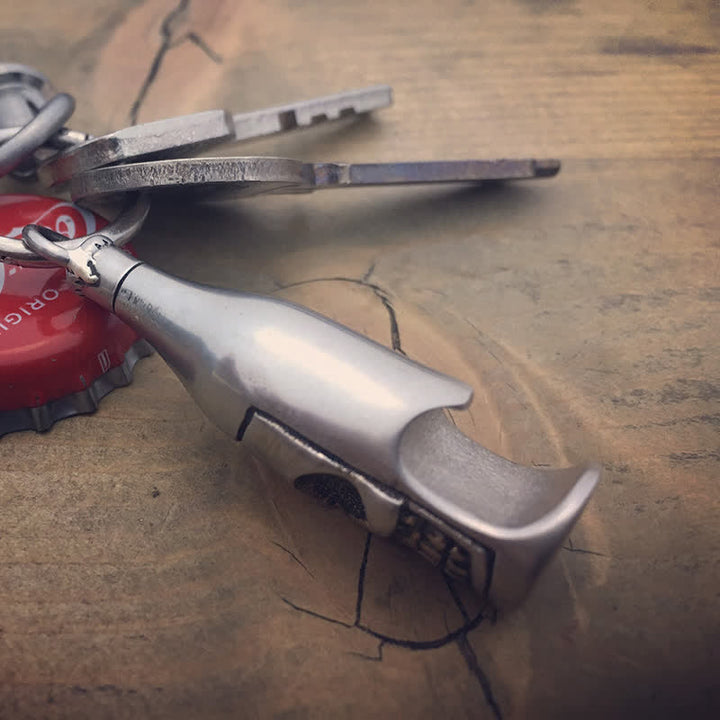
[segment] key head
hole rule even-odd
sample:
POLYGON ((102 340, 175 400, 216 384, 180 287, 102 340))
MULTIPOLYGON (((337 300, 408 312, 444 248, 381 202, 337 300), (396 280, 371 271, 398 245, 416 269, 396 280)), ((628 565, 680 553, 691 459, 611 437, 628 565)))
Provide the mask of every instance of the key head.
POLYGON ((118 163, 130 163, 151 158, 158 159, 196 153, 234 138, 234 128, 232 118, 225 110, 213 110, 136 125, 110 134, 95 138, 57 156, 39 170, 40 179, 48 186, 63 184, 79 174, 97 168, 118 163))
POLYGON ((73 177, 70 186, 71 195, 75 199, 105 197, 134 191, 190 195, 194 199, 221 199, 243 197, 272 192, 300 192, 312 190, 313 178, 307 176, 312 167, 297 160, 267 157, 245 157, 241 158, 214 158, 162 160, 100 168, 73 177))

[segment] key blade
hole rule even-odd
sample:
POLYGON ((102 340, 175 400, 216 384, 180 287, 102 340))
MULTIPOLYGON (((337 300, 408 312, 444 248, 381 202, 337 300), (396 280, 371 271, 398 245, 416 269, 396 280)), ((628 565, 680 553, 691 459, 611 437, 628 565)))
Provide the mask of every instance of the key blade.
POLYGON ((390 106, 392 102, 392 89, 385 84, 344 92, 266 109, 234 115, 233 119, 237 141, 249 140, 304 127, 308 127, 324 122, 361 114, 390 106))
POLYGON ((552 159, 500 159, 498 160, 477 160, 342 164, 338 163, 317 163, 313 165, 316 189, 335 187, 454 183, 466 183, 494 181, 532 179, 554 176, 559 172, 561 165, 560 161, 552 159))

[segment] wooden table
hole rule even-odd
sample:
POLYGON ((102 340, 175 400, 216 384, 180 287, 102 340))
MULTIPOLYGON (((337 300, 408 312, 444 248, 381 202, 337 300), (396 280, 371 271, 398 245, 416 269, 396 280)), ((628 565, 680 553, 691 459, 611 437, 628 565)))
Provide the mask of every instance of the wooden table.
POLYGON ((393 84, 396 105, 368 119, 263 141, 240 151, 331 161, 527 156, 562 158, 558 179, 491 189, 362 190, 191 207, 158 202, 137 246, 147 260, 186 278, 298 300, 390 345, 389 305, 406 354, 467 381, 477 389, 473 407, 454 418, 471 437, 518 462, 559 465, 594 456, 603 462, 604 480, 579 524, 522 609, 496 620, 478 615, 476 600, 404 550, 377 539, 281 483, 208 423, 158 356, 140 363, 133 385, 108 397, 95 415, 61 422, 48 434, 21 433, 0 440, 0 718, 275 717, 695 717, 718 713, 720 416, 718 194, 720 13, 715 2, 572 0, 321 3, 148 0, 144 2, 4 0, 0 33, 3 59, 37 66, 79 101, 72 125, 98 134, 140 120, 217 107, 244 110, 373 83, 393 84))

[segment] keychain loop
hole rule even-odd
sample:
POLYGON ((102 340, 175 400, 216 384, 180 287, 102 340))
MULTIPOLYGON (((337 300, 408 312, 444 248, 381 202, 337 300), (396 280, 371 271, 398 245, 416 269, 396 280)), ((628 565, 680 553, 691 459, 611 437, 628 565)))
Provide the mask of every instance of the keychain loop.
MULTIPOLYGON (((143 194, 134 194, 129 196, 116 219, 102 230, 102 235, 110 240, 112 244, 121 247, 137 234, 144 222, 149 212, 150 204, 149 198, 143 194)), ((54 267, 55 263, 49 261, 34 253, 25 246, 22 239, 0 236, 0 262, 6 262, 22 266, 43 267, 54 267)), ((57 243, 63 247, 70 246, 75 247, 90 236, 85 236, 57 243)))
POLYGON ((74 98, 66 93, 58 93, 41 108, 35 116, 0 147, 0 177, 9 174, 60 130, 73 113, 75 106, 74 98))

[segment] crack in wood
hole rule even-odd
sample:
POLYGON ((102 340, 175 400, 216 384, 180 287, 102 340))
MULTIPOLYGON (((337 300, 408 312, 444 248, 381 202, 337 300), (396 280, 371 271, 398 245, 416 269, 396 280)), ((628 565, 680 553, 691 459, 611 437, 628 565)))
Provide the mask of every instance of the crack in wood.
POLYGON ((394 351, 407 357, 407 353, 403 350, 397 314, 388 292, 376 283, 368 282, 375 268, 374 262, 362 278, 351 278, 341 276, 314 278, 278 286, 277 290, 283 290, 304 285, 322 282, 341 282, 355 284, 370 289, 380 301, 388 314, 390 329, 391 346, 394 351))
POLYGON ((351 651, 349 654, 360 658, 367 661, 376 662, 383 662, 383 649, 385 642, 380 640, 377 647, 377 654, 373 656, 362 653, 351 651))
MULTIPOLYGON (((486 617, 483 609, 471 618, 450 580, 446 577, 446 583, 454 602, 463 617, 463 625, 439 638, 418 641, 390 636, 378 632, 361 622, 366 573, 372 536, 369 532, 366 539, 358 575, 355 617, 353 623, 347 623, 300 606, 283 597, 281 599, 294 610, 348 629, 356 629, 379 640, 376 657, 360 653, 351 653, 368 661, 383 662, 383 648, 386 644, 414 651, 423 651, 437 649, 455 642, 471 675, 476 679, 481 688, 486 701, 497 720, 502 720, 502 712, 493 692, 489 678, 482 669, 468 638, 468 634, 477 627, 486 617)), ((321 282, 341 282, 354 284, 370 289, 380 301, 387 312, 390 326, 391 347, 394 351, 406 356, 402 346, 399 326, 395 309, 386 290, 376 283, 370 282, 376 266, 374 261, 360 279, 341 276, 313 278, 279 286, 277 290, 283 290, 304 285, 321 282)))
POLYGON ((390 645, 412 651, 426 651, 438 649, 454 642, 458 647, 471 675, 477 680, 488 704, 497 720, 502 720, 502 713, 495 697, 488 677, 481 667, 474 651, 468 640, 469 633, 479 626, 486 617, 484 610, 471 617, 450 580, 445 578, 450 593, 463 618, 463 624, 456 629, 448 632, 443 636, 426 640, 414 640, 387 635, 379 632, 362 622, 362 606, 364 598, 366 575, 372 538, 371 534, 367 533, 358 575, 356 604, 354 621, 350 623, 323 614, 297 604, 282 595, 281 600, 293 610, 346 629, 357 630, 378 640, 377 656, 371 656, 361 653, 350 653, 369 661, 383 662, 383 646, 390 645))
POLYGON ((132 104, 129 115, 130 125, 135 125, 141 108, 151 87, 155 81, 158 75, 165 57, 169 50, 181 44, 186 41, 190 41, 203 51, 212 61, 219 64, 223 60, 222 56, 212 50, 202 37, 193 31, 189 31, 178 37, 174 37, 177 27, 186 17, 190 4, 190 0, 180 0, 177 6, 166 15, 162 22, 160 30, 161 44, 154 56, 147 74, 135 99, 132 104))
POLYGON ((311 576, 314 580, 314 575, 302 561, 298 558, 296 554, 276 541, 270 541, 276 546, 287 554, 311 576))
POLYGON ((561 546, 563 550, 570 552, 597 556, 604 557, 608 556, 599 552, 586 549, 582 548, 575 547, 570 537, 568 537, 568 544, 561 546))
MULTIPOLYGON (((502 720, 502 712, 494 694, 489 677, 481 667, 476 654, 470 642, 467 631, 456 639, 456 643, 465 662, 470 672, 476 679, 480 685, 487 703, 492 710, 497 720, 502 720)), ((456 606, 467 624, 471 621, 465 605, 459 595, 456 588, 451 579, 446 576, 445 582, 456 606)))

